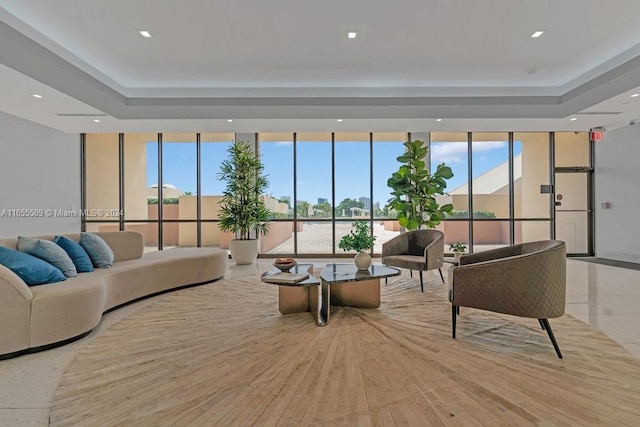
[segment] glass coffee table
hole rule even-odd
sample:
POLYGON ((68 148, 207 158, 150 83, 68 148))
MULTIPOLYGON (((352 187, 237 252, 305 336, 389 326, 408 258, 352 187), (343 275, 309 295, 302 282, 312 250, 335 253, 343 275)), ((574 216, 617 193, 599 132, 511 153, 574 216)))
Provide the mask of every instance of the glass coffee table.
POLYGON ((279 310, 281 314, 287 314, 311 311, 313 313, 318 310, 310 303, 309 294, 314 294, 319 292, 320 288, 320 280, 313 276, 313 264, 297 264, 289 271, 292 273, 309 273, 309 278, 295 283, 284 283, 276 279, 269 279, 281 273, 279 269, 272 269, 262 274, 261 281, 267 283, 274 284, 279 286, 279 310))
MULTIPOLYGON (((352 262, 351 264, 329 264, 322 269, 320 275, 320 281, 312 275, 312 264, 300 264, 294 267, 291 272, 309 272, 309 278, 297 283, 273 283, 279 286, 279 311, 283 314, 297 313, 310 311, 315 319, 318 326, 325 326, 329 321, 331 305, 364 308, 376 308, 380 306, 380 279, 400 275, 400 269, 378 265, 371 265, 368 270, 358 270, 352 262)), ((270 270, 262 275, 262 281, 269 283, 268 277, 279 272, 279 270, 270 270)))

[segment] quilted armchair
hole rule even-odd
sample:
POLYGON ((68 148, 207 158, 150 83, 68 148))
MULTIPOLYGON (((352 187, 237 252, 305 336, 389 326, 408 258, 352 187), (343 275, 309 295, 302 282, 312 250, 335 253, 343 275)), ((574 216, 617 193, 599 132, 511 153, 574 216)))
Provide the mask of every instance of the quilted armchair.
POLYGON ((444 235, 441 231, 430 229, 420 229, 402 233, 386 242, 382 246, 382 264, 395 267, 419 271, 421 290, 423 293, 423 280, 422 271, 437 269, 444 284, 444 280, 441 269, 443 265, 444 249, 444 235))
POLYGON ((559 358, 563 358, 548 320, 562 316, 565 310, 566 286, 566 252, 565 243, 561 241, 536 241, 461 256, 460 265, 449 270, 449 300, 452 305, 452 334, 454 339, 456 332, 456 321, 461 306, 481 309, 523 317, 538 319, 540 325, 547 333, 559 358))

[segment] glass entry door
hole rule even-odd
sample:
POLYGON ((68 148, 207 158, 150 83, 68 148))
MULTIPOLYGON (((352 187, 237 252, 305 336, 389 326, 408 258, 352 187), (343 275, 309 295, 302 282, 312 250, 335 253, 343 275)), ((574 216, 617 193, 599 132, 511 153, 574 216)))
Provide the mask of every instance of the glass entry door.
POLYGON ((591 219, 592 212, 590 208, 590 188, 589 184, 591 171, 556 171, 555 176, 555 235, 557 240, 565 241, 567 254, 576 255, 589 255, 592 246, 591 219))

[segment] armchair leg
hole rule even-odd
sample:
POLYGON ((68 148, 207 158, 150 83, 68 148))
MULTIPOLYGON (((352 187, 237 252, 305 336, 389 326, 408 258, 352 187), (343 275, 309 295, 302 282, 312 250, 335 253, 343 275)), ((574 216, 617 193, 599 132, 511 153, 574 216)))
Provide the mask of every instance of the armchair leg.
POLYGON ((558 357, 561 359, 563 358, 557 343, 550 325, 548 319, 539 319, 540 324, 542 325, 544 330, 546 330, 551 341, 553 345, 558 357))
POLYGON ((440 274, 442 282, 445 283, 444 279, 443 274, 440 268, 438 270, 440 274))
POLYGON ((421 269, 419 272, 420 279, 421 291, 422 292, 424 292, 423 285, 423 275, 421 269))
POLYGON ((412 274, 412 270, 410 270, 410 276, 412 279, 413 275, 412 274))
POLYGON ((458 311, 458 306, 452 305, 452 336, 454 340, 456 337, 456 323, 458 311))
POLYGON ((542 320, 540 319, 538 319, 540 325, 542 330, 545 330, 545 326, 542 320))

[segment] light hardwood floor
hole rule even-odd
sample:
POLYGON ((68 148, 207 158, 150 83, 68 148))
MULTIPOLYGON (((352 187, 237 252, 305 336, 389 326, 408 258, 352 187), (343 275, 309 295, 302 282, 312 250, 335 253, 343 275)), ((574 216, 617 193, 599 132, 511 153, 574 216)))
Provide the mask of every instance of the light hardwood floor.
POLYGON ((599 331, 570 316, 550 320, 565 359, 558 359, 547 337, 535 319, 523 319, 463 308, 458 325, 458 340, 451 339, 450 310, 445 288, 434 275, 420 294, 418 282, 404 274, 384 285, 380 309, 333 308, 329 326, 318 328, 309 313, 281 316, 277 309, 277 287, 260 283, 255 273, 162 296, 149 305, 121 321, 80 349, 64 374, 53 401, 50 417, 52 425, 126 425, 147 426, 170 425, 479 425, 638 425, 640 421, 640 361, 599 331))

